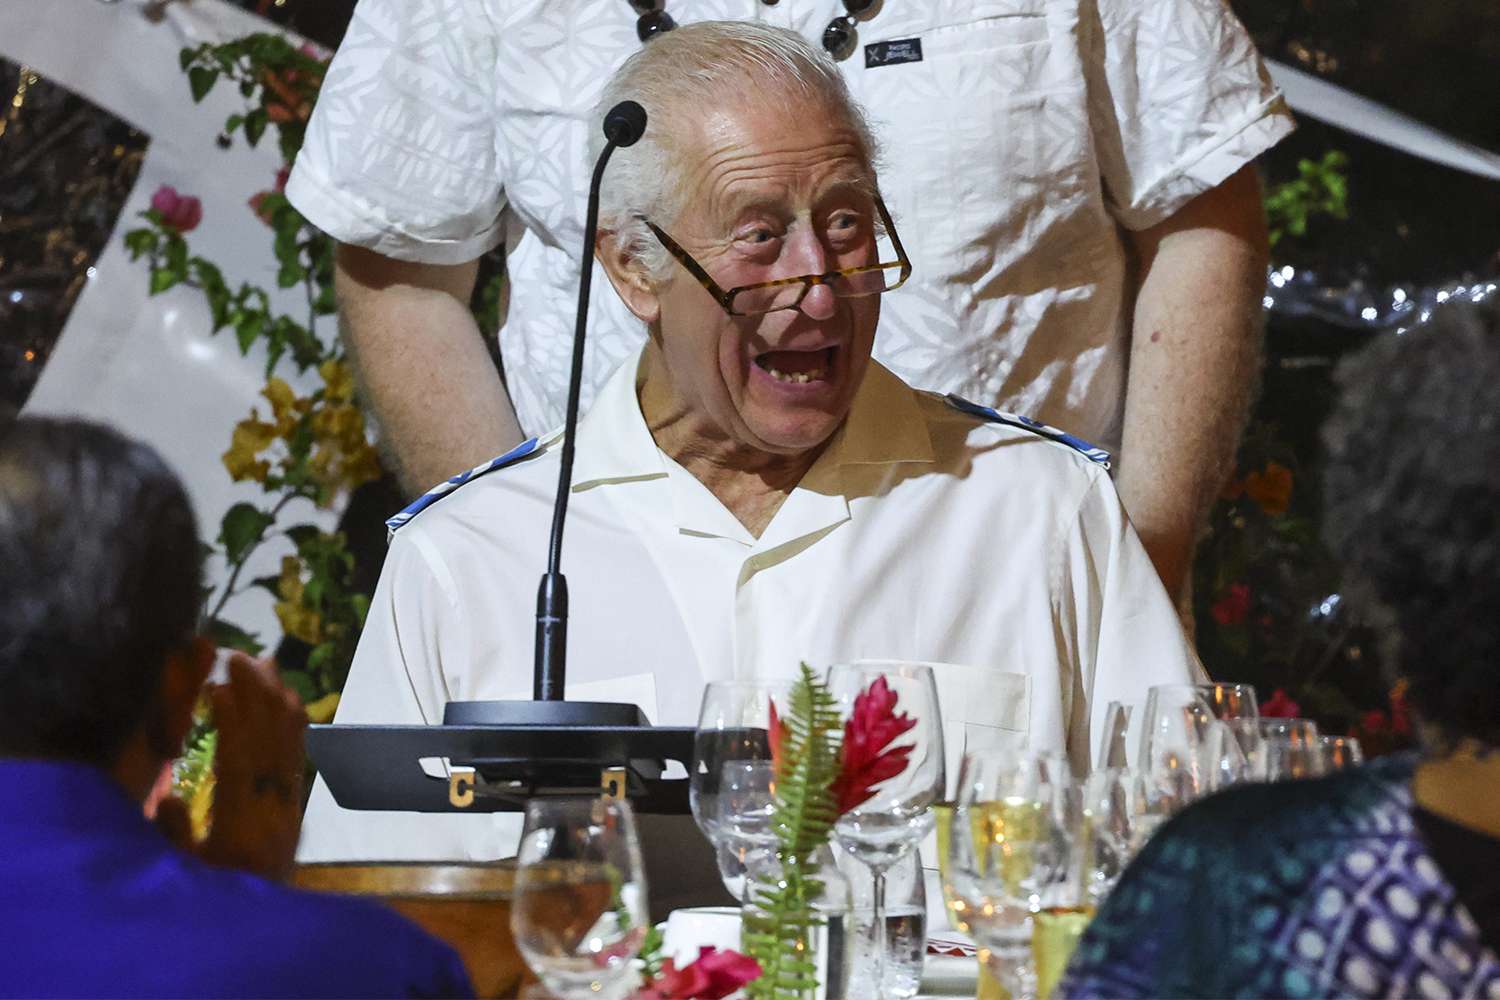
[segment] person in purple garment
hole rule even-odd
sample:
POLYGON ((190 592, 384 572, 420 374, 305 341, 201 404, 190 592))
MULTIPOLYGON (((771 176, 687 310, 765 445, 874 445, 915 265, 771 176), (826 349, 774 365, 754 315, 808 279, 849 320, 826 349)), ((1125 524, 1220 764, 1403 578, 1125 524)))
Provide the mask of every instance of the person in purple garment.
POLYGON ((156 825, 142 811, 165 764, 178 754, 215 652, 197 633, 201 562, 195 519, 182 486, 152 449, 101 426, 70 420, 22 418, 0 430, 0 909, 0 995, 29 997, 408 996, 472 995, 458 955, 396 914, 372 903, 293 890, 269 878, 289 871, 300 825, 303 710, 269 663, 235 656, 228 681, 210 692, 219 733, 212 832, 204 843, 180 846, 187 816, 176 799, 160 803, 156 825))

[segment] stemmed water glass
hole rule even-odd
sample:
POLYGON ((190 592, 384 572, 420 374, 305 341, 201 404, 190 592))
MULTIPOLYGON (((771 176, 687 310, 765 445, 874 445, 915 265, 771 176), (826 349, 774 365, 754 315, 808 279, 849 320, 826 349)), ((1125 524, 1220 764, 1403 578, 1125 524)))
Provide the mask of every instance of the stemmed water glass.
POLYGON ((1296 718, 1273 718, 1260 720, 1260 732, 1265 748, 1265 778, 1270 781, 1316 777, 1324 774, 1324 759, 1317 726, 1312 720, 1296 718))
POLYGON ((934 825, 930 807, 941 799, 946 787, 942 725, 934 675, 929 665, 897 661, 862 661, 830 667, 827 686, 847 724, 866 695, 879 680, 897 697, 895 711, 910 718, 914 725, 891 745, 911 748, 908 762, 900 773, 874 784, 869 798, 845 810, 835 824, 834 833, 841 846, 870 870, 872 876, 871 942, 875 963, 872 982, 884 984, 886 959, 889 950, 885 882, 886 871, 916 847, 934 825))
POLYGON ((564 1000, 590 999, 621 1000, 640 982, 633 964, 644 942, 647 924, 647 890, 632 811, 626 800, 574 797, 531 800, 527 806, 519 854, 511 916, 512 935, 525 961, 551 992, 564 1000))
POLYGON ((726 837, 721 829, 721 784, 730 764, 771 761, 769 734, 771 705, 775 704, 782 715, 792 686, 789 680, 774 681, 715 681, 706 686, 700 708, 690 780, 690 805, 695 821, 716 850, 722 878, 727 890, 737 898, 744 898, 748 844, 742 839, 726 837))

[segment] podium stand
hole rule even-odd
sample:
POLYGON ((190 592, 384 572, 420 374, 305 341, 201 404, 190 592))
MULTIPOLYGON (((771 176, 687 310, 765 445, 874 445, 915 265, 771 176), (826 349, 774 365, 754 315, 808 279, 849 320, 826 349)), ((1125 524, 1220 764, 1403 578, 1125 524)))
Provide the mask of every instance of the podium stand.
MULTIPOLYGON (((338 804, 345 809, 429 812, 519 812, 529 798, 571 795, 603 794, 628 798, 637 814, 682 815, 689 814, 689 766, 693 759, 694 727, 651 727, 635 706, 623 706, 634 714, 633 725, 527 721, 496 723, 465 721, 490 716, 489 705, 545 705, 582 719, 601 718, 596 706, 580 702, 497 703, 450 703, 442 725, 312 725, 307 731, 307 750, 338 804), (672 760, 682 765, 677 777, 664 777, 672 760)), ((611 721, 626 722, 629 716, 616 713, 611 721)))

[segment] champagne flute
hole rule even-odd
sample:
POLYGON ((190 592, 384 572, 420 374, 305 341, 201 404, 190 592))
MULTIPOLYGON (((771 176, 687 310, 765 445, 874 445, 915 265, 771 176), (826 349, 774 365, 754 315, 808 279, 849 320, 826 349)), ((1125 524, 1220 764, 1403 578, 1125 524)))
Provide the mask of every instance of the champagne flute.
POLYGON ((959 795, 950 831, 947 893, 958 925, 984 946, 990 970, 1016 1000, 1025 1000, 1037 994, 1039 968, 1050 974, 1060 970, 1060 955, 1091 910, 1083 894, 1080 843, 1083 804, 1065 762, 1013 754, 965 754, 959 781, 959 795))
POLYGON ((621 1000, 640 982, 633 963, 644 942, 647 924, 647 890, 630 803, 614 799, 569 797, 531 800, 527 805, 519 855, 511 917, 512 934, 523 958, 549 990, 564 1000, 621 1000))
POLYGON ((846 745, 850 727, 859 727, 881 689, 895 695, 895 714, 907 716, 914 725, 891 742, 891 747, 909 748, 909 758, 901 772, 873 784, 863 802, 846 802, 833 830, 841 846, 869 869, 872 877, 871 940, 875 964, 873 983, 884 983, 886 958, 890 951, 885 894, 885 872, 915 848, 934 823, 930 807, 941 799, 946 788, 942 724, 934 676, 929 665, 898 661, 861 661, 830 667, 828 687, 846 723, 846 745))
POLYGON ((716 850, 722 879, 727 890, 736 898, 743 898, 746 888, 746 846, 721 834, 719 796, 727 765, 738 762, 771 761, 769 730, 772 705, 782 716, 792 686, 789 680, 771 681, 715 681, 706 686, 700 708, 690 780, 690 807, 696 823, 716 850))

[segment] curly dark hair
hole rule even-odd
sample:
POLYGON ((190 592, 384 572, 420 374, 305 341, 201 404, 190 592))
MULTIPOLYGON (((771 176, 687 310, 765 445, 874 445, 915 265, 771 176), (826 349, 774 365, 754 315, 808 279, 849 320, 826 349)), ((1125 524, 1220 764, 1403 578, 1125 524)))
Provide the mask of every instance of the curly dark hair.
POLYGON ((166 655, 186 644, 196 629, 201 598, 201 558, 194 516, 182 485, 153 449, 102 426, 77 420, 23 417, 0 429, 0 755, 73 759, 108 766, 153 710, 166 655))
POLYGON ((1340 365, 1336 379, 1343 393, 1323 431, 1329 454, 1324 497, 1325 539, 1343 561, 1351 595, 1395 634, 1393 672, 1406 679, 1411 705, 1445 743, 1470 738, 1500 746, 1500 483, 1500 292, 1481 301, 1455 300, 1436 311, 1428 323, 1402 334, 1385 334, 1340 365))

